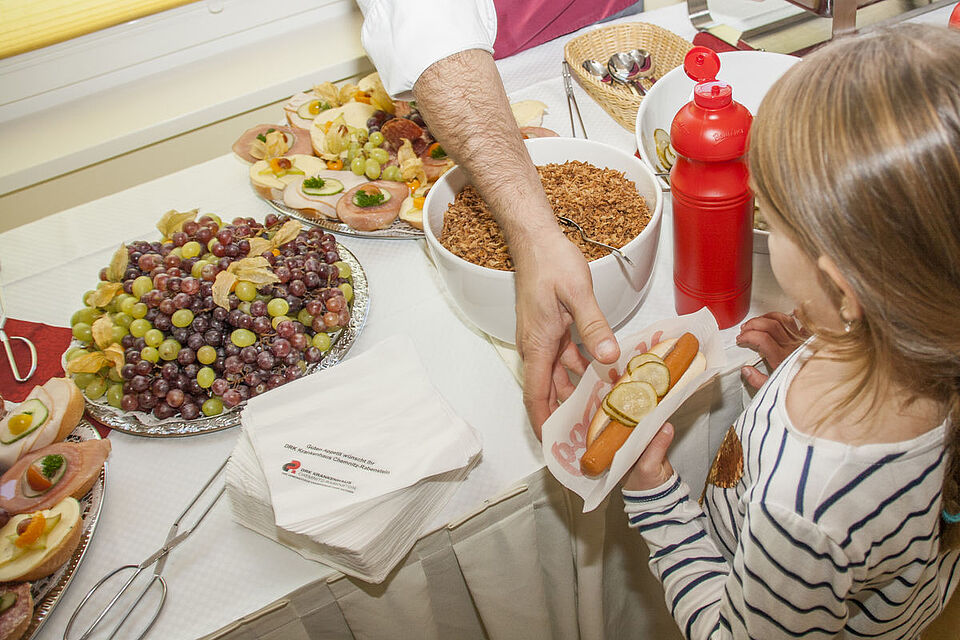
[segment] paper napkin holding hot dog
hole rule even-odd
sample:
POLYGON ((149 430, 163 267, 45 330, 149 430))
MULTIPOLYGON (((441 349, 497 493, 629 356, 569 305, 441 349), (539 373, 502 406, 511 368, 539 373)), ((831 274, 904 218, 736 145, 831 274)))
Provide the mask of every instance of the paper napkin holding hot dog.
POLYGON ((594 361, 587 369, 573 393, 544 423, 542 431, 542 450, 549 470, 565 486, 584 498, 584 513, 596 509, 627 473, 663 424, 696 391, 728 368, 719 329, 712 314, 705 308, 695 313, 661 321, 627 337, 620 337, 621 356, 615 364, 607 365, 594 361), (698 338, 701 352, 706 358, 706 369, 681 387, 670 392, 634 427, 628 439, 617 452, 609 469, 596 477, 585 476, 580 470, 580 460, 586 450, 587 428, 596 411, 602 411, 601 402, 624 371, 631 358, 652 348, 661 341, 678 337, 688 331, 698 338))
POLYGON ((372 580, 384 573, 384 561, 399 561, 446 502, 478 457, 482 446, 476 431, 455 414, 430 381, 411 341, 405 337, 393 337, 371 347, 365 353, 251 399, 242 412, 243 437, 239 440, 228 468, 228 491, 233 487, 235 513, 260 519, 254 529, 264 532, 264 506, 270 510, 272 536, 294 547, 313 548, 309 553, 345 572, 372 580))

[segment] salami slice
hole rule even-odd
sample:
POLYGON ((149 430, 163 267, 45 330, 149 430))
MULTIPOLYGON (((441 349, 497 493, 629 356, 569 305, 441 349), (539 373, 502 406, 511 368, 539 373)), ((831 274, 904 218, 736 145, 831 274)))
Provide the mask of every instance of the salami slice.
POLYGON ((405 183, 379 180, 362 184, 347 191, 337 204, 337 212, 339 219, 352 228, 362 231, 372 231, 389 227, 398 216, 403 201, 409 194, 409 189, 405 183), (369 207, 360 207, 355 204, 354 199, 359 190, 364 189, 369 191, 371 187, 383 190, 389 193, 391 197, 381 204, 369 207))
POLYGON ((31 584, 26 582, 3 585, 0 589, 0 597, 11 597, 5 595, 11 593, 15 595, 16 600, 11 606, 0 614, 0 638, 7 639, 14 639, 21 638, 23 633, 27 630, 33 617, 34 603, 31 592, 31 584))
POLYGON ((387 121, 381 126, 380 130, 390 147, 395 150, 399 148, 402 144, 404 139, 408 139, 412 142, 421 138, 424 132, 424 129, 412 121, 405 118, 394 118, 387 121))
POLYGON ((235 142, 232 148, 235 154, 248 163, 254 163, 264 158, 257 158, 250 152, 257 140, 257 136, 265 136, 268 131, 273 130, 283 132, 287 141, 290 146, 283 156, 289 156, 297 154, 313 155, 313 151, 309 131, 294 127, 271 124, 263 124, 249 129, 235 142))

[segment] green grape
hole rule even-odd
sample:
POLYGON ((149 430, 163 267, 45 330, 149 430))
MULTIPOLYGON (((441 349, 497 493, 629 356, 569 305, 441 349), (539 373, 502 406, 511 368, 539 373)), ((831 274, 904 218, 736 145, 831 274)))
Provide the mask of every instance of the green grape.
POLYGON ((402 175, 400 170, 398 166, 394 165, 391 165, 383 168, 382 179, 385 180, 398 182, 402 182, 402 175))
POLYGON ((149 329, 143 336, 144 339, 147 346, 156 347, 162 343, 164 338, 164 333, 157 329, 149 329))
POLYGON ((344 294, 344 298, 348 303, 352 300, 353 296, 353 289, 351 283, 341 283, 338 287, 344 294))
POLYGON ((71 326, 80 323, 92 325, 95 320, 102 314, 96 307, 84 307, 73 314, 70 321, 71 326))
POLYGON ((362 148, 367 154, 375 148, 375 146, 372 142, 368 140, 368 141, 364 143, 362 148))
POLYGON ((101 376, 96 376, 94 380, 87 385, 84 389, 85 395, 92 400, 96 400, 103 396, 107 389, 107 382, 101 376))
POLYGON ((243 314, 250 314, 251 304, 249 301, 243 301, 239 303, 238 308, 243 314))
POLYGON ((372 158, 367 158, 365 166, 365 175, 371 180, 375 180, 379 178, 381 171, 380 163, 376 160, 372 158))
POLYGON ((380 147, 384 144, 385 139, 381 131, 373 131, 369 136, 369 142, 375 147, 380 147))
POLYGON ((204 415, 209 417, 222 413, 223 409, 223 405, 222 400, 218 397, 214 396, 207 400, 202 405, 201 410, 204 415))
POLYGON ((210 367, 206 366, 199 369, 196 378, 199 385, 204 388, 209 388, 216 378, 216 372, 210 367))
POLYGON ((91 325, 83 322, 72 325, 72 330, 73 336, 77 339, 84 342, 92 342, 92 332, 91 325))
POLYGON ((331 338, 326 332, 319 332, 312 338, 312 345, 317 348, 322 352, 328 351, 331 346, 331 338))
POLYGON ((181 346, 179 342, 172 338, 164 339, 157 348, 159 354, 161 358, 168 361, 173 360, 176 358, 181 346))
POLYGON ((172 324, 176 327, 187 327, 193 322, 194 316, 193 312, 189 309, 178 309, 172 314, 171 319, 172 324))
POLYGON ((131 316, 121 311, 117 313, 113 316, 113 322, 117 325, 128 329, 133 320, 131 316))
MULTIPOLYGON (((127 315, 131 315, 131 310, 134 305, 139 301, 131 295, 123 294, 122 299, 119 304, 119 310, 127 315)), ((122 297, 118 296, 119 300, 122 297)))
POLYGON ((287 320, 291 320, 293 319, 285 315, 281 315, 271 318, 271 324, 274 330, 276 329, 280 322, 287 320))
POLYGON ((238 298, 242 301, 253 301, 256 297, 257 291, 256 286, 254 283, 246 281, 240 281, 236 284, 235 291, 238 298))
POLYGON ((106 395, 108 404, 116 408, 120 408, 123 394, 123 384, 112 384, 107 388, 106 395))
POLYGON ((145 319, 139 318, 134 320, 130 323, 129 330, 132 336, 136 338, 144 337, 145 335, 152 327, 151 323, 145 319))
POLYGON ((207 263, 213 264, 217 263, 218 259, 214 254, 208 251, 202 255, 202 260, 207 263))
POLYGON ((147 276, 140 276, 133 281, 132 290, 133 295, 137 297, 138 300, 146 293, 150 291, 154 288, 151 278, 147 276))
POLYGON ((201 276, 202 268, 208 263, 203 260, 199 260, 195 262, 191 268, 191 276, 198 279, 202 277, 201 276))
POLYGON ((172 249, 170 253, 182 259, 183 258, 182 253, 182 247, 174 247, 174 249, 172 249))
POLYGON ((199 256, 202 250, 202 245, 196 241, 187 241, 181 248, 181 255, 183 259, 195 258, 195 257, 199 256))
POLYGON ((244 347, 252 345, 256 342, 256 334, 249 330, 237 328, 230 334, 231 342, 238 347, 244 347))
POLYGON ((359 143, 353 140, 348 146, 347 155, 348 161, 352 162, 352 160, 360 154, 360 150, 361 148, 359 143))
POLYGON ((386 163, 389 159, 389 155, 388 151, 382 148, 375 148, 369 152, 370 158, 374 159, 382 165, 386 163))
POLYGON ((115 383, 124 381, 122 377, 115 367, 112 366, 107 368, 107 377, 110 381, 115 383))
POLYGON ((214 237, 209 240, 207 244, 207 248, 208 252, 212 252, 213 246, 217 243, 219 242, 216 237, 215 235, 214 237))
POLYGON ((310 327, 313 321, 314 317, 305 309, 301 309, 297 316, 297 320, 306 327, 310 327))
POLYGON ((95 373, 78 373, 73 375, 73 379, 75 383, 79 388, 84 389, 90 384, 97 378, 100 377, 95 373))
POLYGON ((90 306, 87 301, 89 296, 96 292, 93 290, 87 290, 82 296, 81 300, 83 305, 88 306, 90 306))
POLYGON ((79 356, 89 353, 87 350, 81 347, 72 347, 66 351, 65 356, 65 360, 68 362, 79 356))
POLYGON ((113 325, 112 331, 111 342, 118 343, 128 334, 128 330, 124 327, 117 325, 113 325))
POLYGON ((105 307, 106 311, 112 314, 119 311, 119 304, 116 298, 113 298, 105 307))
POLYGON ((338 268, 340 278, 349 278, 351 275, 351 270, 350 265, 342 261, 338 261, 333 264, 338 268))
POLYGON ((289 310, 289 305, 285 299, 281 298, 273 298, 267 305, 267 310, 269 315, 275 317, 285 315, 289 310))
MULTIPOLYGON (((147 346, 142 349, 140 353, 141 358, 148 361, 153 363, 157 363, 159 359, 159 352, 155 347, 151 346, 147 346)), ((162 339, 162 333, 161 336, 162 339)))
POLYGON ((361 155, 356 155, 351 162, 350 167, 351 170, 355 175, 360 176, 364 174, 366 165, 364 157, 361 155))
POLYGON ((220 217, 216 214, 211 213, 207 213, 206 216, 216 223, 218 227, 223 227, 223 223, 220 217))
POLYGON ((203 364, 212 364, 217 358, 217 350, 212 346, 208 345, 204 345, 197 350, 196 355, 198 361, 203 364))
POLYGON ((138 302, 131 307, 130 315, 134 318, 140 319, 145 317, 148 311, 147 304, 138 302))

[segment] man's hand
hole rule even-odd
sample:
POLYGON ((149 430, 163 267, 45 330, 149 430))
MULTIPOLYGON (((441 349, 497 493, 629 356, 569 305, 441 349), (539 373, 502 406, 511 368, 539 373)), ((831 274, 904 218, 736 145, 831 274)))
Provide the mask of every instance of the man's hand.
POLYGON ((574 322, 587 352, 603 363, 613 363, 619 356, 620 351, 612 331, 601 312, 593 294, 590 272, 582 253, 558 230, 556 234, 540 239, 535 243, 523 242, 515 249, 517 298, 517 348, 523 360, 524 386, 524 402, 536 436, 540 439, 542 425, 560 402, 566 399, 574 390, 567 371, 582 375, 588 363, 571 339, 570 328, 574 322))
MULTIPOLYGON (((740 346, 756 350, 764 359, 772 371, 811 334, 799 326, 794 316, 778 312, 770 312, 751 319, 741 325, 741 331, 735 342, 740 346)), ((752 366, 742 368, 741 372, 746 382, 756 389, 762 386, 769 377, 752 366)))
POLYGON ((582 254, 561 232, 536 170, 523 142, 492 56, 482 50, 468 50, 449 56, 426 68, 412 89, 420 111, 433 134, 447 153, 462 167, 490 209, 502 230, 516 269, 517 305, 517 347, 523 360, 525 405, 535 434, 540 439, 542 423, 573 388, 566 372, 582 373, 587 363, 570 339, 570 326, 575 322, 587 351, 602 362, 611 363, 619 357, 619 347, 594 298, 589 268, 582 254))

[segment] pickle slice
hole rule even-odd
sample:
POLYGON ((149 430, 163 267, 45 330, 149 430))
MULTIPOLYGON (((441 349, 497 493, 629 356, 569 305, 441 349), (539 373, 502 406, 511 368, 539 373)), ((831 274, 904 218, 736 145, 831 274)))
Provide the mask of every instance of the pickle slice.
POLYGON ((670 384, 670 375, 669 368, 662 362, 652 361, 648 361, 641 364, 636 368, 631 371, 630 376, 631 380, 650 383, 658 397, 664 396, 668 391, 670 384))
POLYGON ((631 380, 618 385, 612 389, 605 399, 611 409, 633 422, 637 423, 653 410, 657 403, 657 395, 652 385, 647 382, 631 380))
POLYGON ((654 353, 650 352, 646 352, 631 358, 627 365, 627 370, 628 374, 632 374, 635 369, 647 362, 658 362, 662 364, 663 362, 662 358, 654 353))
POLYGON ((601 404, 601 407, 608 416, 614 421, 619 422, 624 425, 630 427, 636 426, 636 422, 625 416, 611 407, 607 401, 609 393, 605 397, 601 404))

